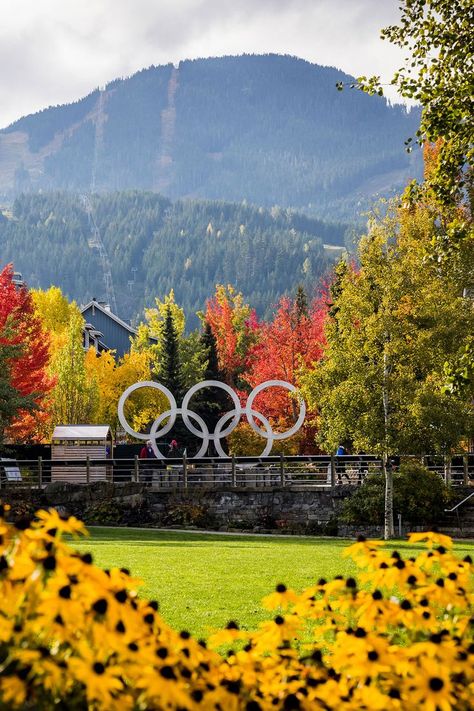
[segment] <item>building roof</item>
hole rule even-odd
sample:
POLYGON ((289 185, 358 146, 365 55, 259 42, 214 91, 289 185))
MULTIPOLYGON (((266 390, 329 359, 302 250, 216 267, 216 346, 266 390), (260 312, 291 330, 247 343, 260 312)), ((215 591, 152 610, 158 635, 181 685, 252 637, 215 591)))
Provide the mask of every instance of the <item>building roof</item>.
POLYGON ((137 335, 137 331, 128 324, 102 305, 102 304, 95 300, 92 300, 86 304, 87 305, 82 306, 80 310, 83 315, 89 308, 93 307, 97 309, 113 320, 118 324, 130 332, 130 334, 137 335))
POLYGON ((52 435, 52 439, 72 440, 105 439, 110 435, 110 427, 107 425, 69 425, 67 426, 56 426, 52 435))
MULTIPOLYGON (((97 351, 108 350, 114 350, 117 357, 121 357, 126 353, 130 351, 131 341, 136 337, 137 332, 134 328, 110 311, 109 307, 104 304, 93 299, 84 306, 81 307, 81 313, 86 321, 85 332, 89 331, 90 337, 94 340, 99 340, 97 351)), ((149 337, 150 344, 158 343, 155 338, 149 337)))

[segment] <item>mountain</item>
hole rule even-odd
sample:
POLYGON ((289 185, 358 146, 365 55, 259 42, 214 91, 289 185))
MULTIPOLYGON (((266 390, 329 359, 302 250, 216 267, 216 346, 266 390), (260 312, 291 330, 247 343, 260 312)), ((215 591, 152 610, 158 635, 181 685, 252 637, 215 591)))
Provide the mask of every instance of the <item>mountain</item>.
POLYGON ((153 306, 156 295, 162 298, 173 288, 178 302, 186 311, 190 328, 197 325, 196 311, 205 307, 206 299, 213 295, 216 283, 231 284, 241 290, 259 315, 268 315, 281 295, 296 288, 301 283, 311 295, 335 258, 342 253, 333 247, 344 243, 348 230, 345 224, 331 224, 280 208, 267 209, 215 201, 173 201, 151 192, 131 191, 88 196, 66 192, 24 194, 15 200, 12 210, 0 220, 0 265, 13 261, 15 270, 20 271, 30 287, 48 288, 52 284, 58 285, 68 297, 84 303, 95 297, 99 300, 108 300, 119 317, 134 321, 141 316, 143 306, 153 306))
POLYGON ((254 203, 268 207, 278 205, 333 219, 353 219, 355 208, 365 206, 374 194, 391 194, 420 173, 421 156, 404 152, 404 139, 415 134, 420 118, 419 110, 389 105, 383 97, 371 97, 356 90, 336 91, 336 82, 352 82, 353 78, 334 68, 318 66, 293 57, 274 55, 245 56, 202 59, 146 69, 128 78, 115 80, 73 104, 53 107, 22 118, 0 131, 0 196, 6 201, 23 192, 60 189, 87 192, 138 189, 156 191, 174 200, 182 197, 254 203))

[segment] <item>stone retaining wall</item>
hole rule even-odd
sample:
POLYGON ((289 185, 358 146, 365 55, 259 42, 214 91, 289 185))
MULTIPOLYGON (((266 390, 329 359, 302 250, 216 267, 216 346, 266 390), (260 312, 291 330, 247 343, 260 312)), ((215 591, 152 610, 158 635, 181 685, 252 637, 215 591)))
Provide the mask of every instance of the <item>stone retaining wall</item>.
POLYGON ((278 488, 212 489, 162 490, 135 483, 113 484, 98 482, 88 485, 67 484, 58 482, 47 485, 43 491, 14 489, 1 491, 1 500, 18 507, 20 501, 32 510, 42 506, 52 506, 81 518, 90 525, 96 524, 113 525, 175 526, 192 525, 208 528, 250 530, 276 530, 315 533, 337 533, 331 526, 344 497, 350 494, 350 487, 340 487, 334 494, 327 490, 305 490, 278 488))
MULTIPOLYGON (((85 521, 86 525, 103 525, 176 528, 191 527, 228 531, 273 532, 353 537, 360 534, 370 537, 380 537, 384 531, 381 526, 350 526, 338 524, 337 519, 343 500, 354 492, 354 487, 337 487, 333 493, 328 489, 279 488, 273 487, 248 488, 192 489, 182 490, 156 489, 144 484, 130 482, 121 484, 101 482, 84 485, 56 482, 48 485, 42 490, 21 488, 0 490, 1 503, 10 503, 15 516, 29 516, 41 507, 55 507, 65 514, 71 514, 85 521)), ((469 535, 469 531, 442 526, 443 532, 459 537, 469 535)), ((402 534, 415 529, 403 527, 402 534)))

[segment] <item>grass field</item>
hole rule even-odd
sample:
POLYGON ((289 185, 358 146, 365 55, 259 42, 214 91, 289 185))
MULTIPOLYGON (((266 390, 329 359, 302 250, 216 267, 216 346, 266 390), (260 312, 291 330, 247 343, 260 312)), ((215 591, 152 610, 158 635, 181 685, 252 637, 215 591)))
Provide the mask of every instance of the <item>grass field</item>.
MULTIPOLYGON (((260 605, 261 598, 273 590, 276 584, 283 582, 299 591, 320 578, 353 573, 355 569, 352 562, 342 557, 342 551, 350 542, 338 539, 269 536, 269 537, 188 533, 110 528, 93 528, 89 539, 74 542, 75 547, 93 552, 95 563, 105 568, 125 567, 145 582, 140 592, 141 596, 158 600, 163 618, 177 629, 186 629, 198 636, 207 636, 212 629, 224 626, 230 620, 237 620, 244 628, 251 628, 270 615, 260 605)), ((474 554, 474 542, 459 542, 455 550, 461 555, 474 554)), ((401 550, 407 555, 418 548, 409 546, 404 542, 394 542, 389 546, 401 550)))

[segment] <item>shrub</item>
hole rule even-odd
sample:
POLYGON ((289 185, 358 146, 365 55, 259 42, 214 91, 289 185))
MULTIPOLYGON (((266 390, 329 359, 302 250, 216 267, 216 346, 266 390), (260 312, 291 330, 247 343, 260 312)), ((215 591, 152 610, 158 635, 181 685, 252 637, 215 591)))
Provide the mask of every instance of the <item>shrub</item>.
POLYGON ((404 561, 399 553, 380 549, 381 542, 359 541, 346 551, 362 570, 361 586, 355 577, 321 580, 299 595, 281 584, 263 602, 274 614, 255 631, 241 631, 233 622, 205 643, 194 640, 187 631, 175 632, 159 616, 157 603, 137 597, 137 582, 124 570, 103 571, 93 565, 90 555, 78 553, 65 543, 64 534, 76 536, 85 530, 76 518, 63 519, 54 511, 38 511, 35 521, 19 520, 14 526, 0 519, 0 595, 0 709, 44 710, 56 707, 71 710, 220 710, 254 711, 270 709, 339 710, 367 709, 444 711, 474 708, 473 565, 469 556, 462 561, 450 553, 451 539, 438 534, 412 534, 410 542, 425 541, 429 549, 404 561), (232 646, 225 656, 212 650, 232 646))
MULTIPOLYGON (((247 422, 241 422, 237 426, 227 438, 229 446, 229 453, 238 456, 260 456, 266 443, 264 439, 252 429, 247 422)), ((276 455, 281 453, 285 455, 298 455, 302 436, 300 432, 295 435, 285 440, 278 440, 274 442, 271 454, 276 455)), ((288 427, 283 424, 279 429, 279 423, 271 422, 276 431, 283 431, 288 427)), ((264 429, 262 423, 256 418, 257 424, 260 428, 264 429)))
MULTIPOLYGON (((411 524, 424 526, 439 522, 451 497, 451 490, 444 483, 438 474, 430 471, 416 461, 411 460, 401 464, 399 471, 393 473, 394 492, 393 497, 393 505, 395 514, 400 513, 403 521, 411 524)), ((385 480, 382 474, 372 474, 367 476, 362 486, 355 491, 352 496, 344 501, 340 520, 346 523, 358 525, 379 525, 383 524, 384 512, 385 480)))
POLYGON ((210 513, 207 507, 196 503, 186 502, 179 502, 181 503, 171 504, 166 510, 163 521, 163 524, 167 526, 173 525, 184 526, 194 526, 204 528, 216 525, 216 520, 210 513))
POLYGON ((146 502, 142 501, 134 505, 130 505, 118 502, 114 500, 104 500, 90 505, 85 509, 83 518, 86 523, 91 525, 108 526, 141 526, 148 525, 153 522, 152 518, 152 514, 146 502))

